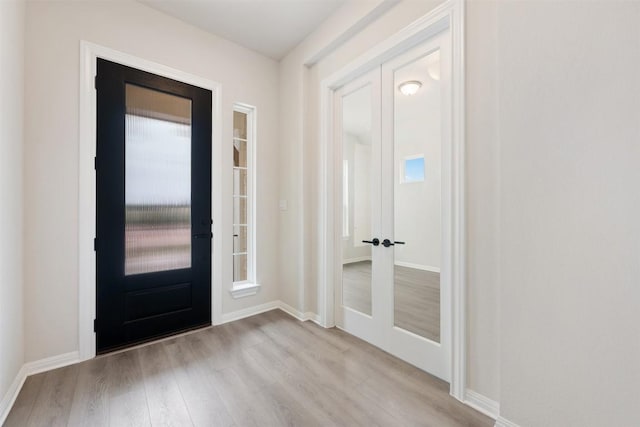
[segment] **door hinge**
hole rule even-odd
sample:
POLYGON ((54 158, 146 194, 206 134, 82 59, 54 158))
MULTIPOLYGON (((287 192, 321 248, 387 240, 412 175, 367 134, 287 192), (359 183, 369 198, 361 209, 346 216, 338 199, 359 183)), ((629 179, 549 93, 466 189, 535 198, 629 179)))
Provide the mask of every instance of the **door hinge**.
POLYGON ((93 324, 93 331, 96 332, 97 332, 97 319, 94 319, 93 324))
POLYGON ((98 76, 96 76, 98 75, 94 76, 94 87, 97 91, 98 87, 98 76))
POLYGON ((93 244, 94 248, 94 251, 97 251, 97 238, 94 238, 94 246, 93 244))
POLYGON ((97 170, 97 157, 94 157, 94 170, 98 171, 97 170))

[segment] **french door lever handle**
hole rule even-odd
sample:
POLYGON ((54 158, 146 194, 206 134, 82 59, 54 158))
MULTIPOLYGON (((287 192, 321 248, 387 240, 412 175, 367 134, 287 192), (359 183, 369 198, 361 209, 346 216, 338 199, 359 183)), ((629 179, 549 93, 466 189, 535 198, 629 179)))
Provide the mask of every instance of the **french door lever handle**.
POLYGON ((213 233, 211 232, 207 233, 204 233, 196 234, 192 236, 195 239, 210 239, 213 237, 213 233))
POLYGON ((388 239, 384 239, 382 243, 383 245, 383 246, 387 247, 395 245, 403 245, 406 243, 402 241, 396 241, 392 242, 388 239))
POLYGON ((373 246, 377 246, 381 243, 380 242, 378 238, 374 238, 374 239, 370 241, 364 240, 361 241, 364 243, 369 243, 373 245, 373 246))

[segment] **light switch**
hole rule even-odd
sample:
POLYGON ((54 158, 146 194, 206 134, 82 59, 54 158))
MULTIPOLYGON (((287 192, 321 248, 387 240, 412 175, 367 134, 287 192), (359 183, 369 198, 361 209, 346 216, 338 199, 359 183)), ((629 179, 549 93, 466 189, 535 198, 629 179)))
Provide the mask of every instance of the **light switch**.
POLYGON ((286 211, 288 208, 287 200, 280 200, 279 203, 279 209, 282 211, 286 211))

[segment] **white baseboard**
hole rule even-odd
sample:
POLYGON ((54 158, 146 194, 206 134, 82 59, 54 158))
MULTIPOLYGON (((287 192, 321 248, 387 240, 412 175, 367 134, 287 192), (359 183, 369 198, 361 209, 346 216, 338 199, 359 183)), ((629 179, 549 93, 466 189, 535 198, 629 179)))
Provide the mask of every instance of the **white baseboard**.
POLYGON ((360 262, 365 261, 371 261, 373 257, 369 256, 363 256, 359 257, 351 258, 343 260, 343 264, 347 264, 360 262))
POLYGON ((301 321, 307 321, 309 320, 320 325, 320 317, 318 314, 311 312, 302 312, 288 304, 280 300, 276 300, 271 302, 251 307, 241 310, 229 313, 223 314, 222 319, 222 323, 227 323, 236 320, 238 320, 275 309, 279 309, 293 317, 301 321))
POLYGON ((318 314, 311 312, 306 312, 305 315, 305 319, 308 320, 309 320, 319 325, 320 326, 324 327, 321 323, 320 317, 318 314))
POLYGON ((0 402, 0 425, 3 425, 26 379, 27 375, 25 366, 23 365, 17 374, 14 380, 5 394, 3 398, 0 402))
POLYGON ((395 261, 394 264, 398 266, 427 271, 438 273, 440 273, 440 268, 438 267, 429 266, 412 263, 399 261, 395 261))
POLYGON ((4 423, 10 411, 13 406, 18 395, 22 388, 27 377, 33 375, 73 364, 80 362, 79 351, 72 352, 43 359, 27 363, 22 366, 8 390, 0 403, 0 426, 4 423))
POLYGON ((310 320, 315 323, 320 324, 320 318, 318 314, 311 312, 302 312, 283 302, 284 301, 279 301, 279 309, 290 315, 295 318, 301 321, 306 321, 310 320))
POLYGON ((499 403, 479 393, 469 389, 465 389, 464 398, 463 403, 484 414, 490 417, 496 421, 499 417, 499 403))
POLYGON ((55 356, 24 364, 27 372, 27 376, 28 376, 59 368, 81 362, 78 350, 64 354, 55 356))
POLYGON ((277 300, 240 310, 228 313, 222 315, 222 324, 241 319, 272 310, 278 308, 279 308, 280 301, 277 300))
POLYGON ((278 301, 278 308, 288 314, 297 319, 301 321, 303 321, 307 320, 306 315, 306 313, 304 313, 296 309, 288 304, 283 302, 284 301, 278 301))
POLYGON ((508 420, 502 417, 498 417, 494 426, 495 427, 520 427, 519 425, 508 420))

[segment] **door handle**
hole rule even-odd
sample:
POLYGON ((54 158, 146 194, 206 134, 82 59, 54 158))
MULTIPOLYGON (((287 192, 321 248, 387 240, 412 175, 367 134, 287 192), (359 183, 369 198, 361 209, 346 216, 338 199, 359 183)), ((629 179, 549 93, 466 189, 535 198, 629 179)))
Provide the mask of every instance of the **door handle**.
POLYGON ((192 236, 195 239, 212 239, 213 235, 212 231, 208 233, 204 233, 196 234, 192 236))
POLYGON ((368 243, 374 245, 372 246, 377 246, 381 243, 380 242, 378 238, 374 238, 374 239, 370 241, 364 240, 361 241, 364 243, 368 243))
POLYGON ((388 239, 384 239, 382 243, 383 245, 383 246, 387 247, 395 245, 403 245, 406 243, 402 241, 396 241, 392 242, 388 239))

